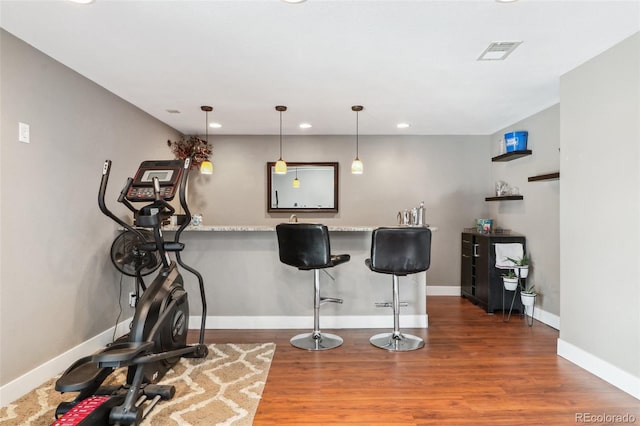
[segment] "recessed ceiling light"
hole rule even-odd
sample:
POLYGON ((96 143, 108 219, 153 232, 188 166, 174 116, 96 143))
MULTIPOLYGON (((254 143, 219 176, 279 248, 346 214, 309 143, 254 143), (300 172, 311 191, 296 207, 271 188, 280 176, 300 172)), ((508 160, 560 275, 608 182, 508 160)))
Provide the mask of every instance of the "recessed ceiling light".
POLYGON ((282 0, 283 2, 288 3, 295 4, 304 2, 307 0, 282 0))
POLYGON ((501 3, 511 3, 516 1, 518 0, 495 0, 496 2, 501 3))
POLYGON ((313 126, 309 123, 301 123, 299 126, 299 128, 303 129, 307 129, 312 127, 313 126))
POLYGON ((397 126, 398 129, 403 129, 411 127, 409 123, 398 123, 397 126))
POLYGON ((219 123, 215 122, 211 122, 210 124, 209 122, 209 127, 214 128, 220 128, 223 126, 219 123))
POLYGON ((83 4, 89 4, 94 2, 96 0, 68 0, 74 3, 83 4))
POLYGON ((167 109, 166 111, 171 114, 179 114, 180 112, 179 110, 173 109, 167 109))

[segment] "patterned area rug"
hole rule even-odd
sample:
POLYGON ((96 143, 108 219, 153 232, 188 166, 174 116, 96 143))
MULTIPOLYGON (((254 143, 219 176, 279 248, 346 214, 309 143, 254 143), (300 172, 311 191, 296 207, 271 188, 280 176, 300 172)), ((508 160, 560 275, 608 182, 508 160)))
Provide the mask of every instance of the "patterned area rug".
MULTIPOLYGON (((264 344, 209 344, 209 356, 205 359, 183 359, 165 374, 161 384, 173 384, 176 388, 176 393, 172 400, 159 402, 142 424, 146 426, 231 425, 251 425, 267 378, 268 372, 275 349, 275 343, 264 344)), ((55 409, 59 402, 73 399, 74 394, 62 395, 54 390, 54 378, 33 391, 5 407, 0 408, 0 421, 1 425, 40 426, 49 425, 53 422, 55 409)), ((122 382, 126 374, 123 368, 113 379, 122 382)))

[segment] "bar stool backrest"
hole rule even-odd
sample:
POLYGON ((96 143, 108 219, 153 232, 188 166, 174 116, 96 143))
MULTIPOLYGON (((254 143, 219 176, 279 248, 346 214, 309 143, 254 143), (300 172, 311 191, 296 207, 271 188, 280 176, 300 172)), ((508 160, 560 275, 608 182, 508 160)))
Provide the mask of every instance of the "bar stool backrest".
POLYGON ((279 247, 279 256, 282 263, 305 270, 312 269, 324 268, 332 266, 329 236, 328 228, 324 225, 319 224, 297 223, 284 223, 276 225, 276 229, 279 247))
POLYGON ((424 227, 383 227, 373 230, 372 237, 370 267, 373 271, 401 276, 426 271, 430 266, 431 236, 431 229, 424 227))

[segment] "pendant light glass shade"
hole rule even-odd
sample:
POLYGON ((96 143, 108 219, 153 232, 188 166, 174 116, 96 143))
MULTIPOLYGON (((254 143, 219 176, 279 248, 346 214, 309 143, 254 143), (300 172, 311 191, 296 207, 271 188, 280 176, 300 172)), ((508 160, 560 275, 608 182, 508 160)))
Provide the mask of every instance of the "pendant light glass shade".
POLYGON ((356 157, 357 158, 353 160, 351 167, 351 173, 354 174, 363 174, 363 165, 362 161, 358 158, 356 157))
POLYGON ((213 173, 213 163, 208 160, 206 160, 202 162, 200 168, 200 173, 203 174, 209 175, 213 173))
POLYGON ((362 162, 359 158, 359 118, 358 113, 364 109, 363 106, 355 105, 351 107, 352 111, 356 112, 356 156, 352 163, 351 168, 351 173, 356 175, 363 174, 364 167, 362 162))
POLYGON ((300 186, 300 182, 297 176, 297 167, 296 170, 296 174, 295 178, 292 183, 292 187, 295 188, 299 188, 300 186))
POLYGON ((280 156, 278 160, 275 165, 275 174, 287 174, 287 166, 286 162, 282 158, 282 112, 287 110, 287 106, 276 106, 275 108, 280 114, 280 129, 279 136, 280 152, 280 156))
POLYGON ((280 159, 276 162, 275 167, 275 173, 278 174, 286 174, 287 172, 287 166, 285 161, 281 159, 280 159))
MULTIPOLYGON (((213 173, 213 166, 212 162, 206 159, 201 162, 200 169, 200 173, 203 174, 209 175, 213 173)), ((208 138, 208 129, 209 125, 208 120, 208 113, 214 109, 210 106, 201 106, 201 110, 205 111, 205 132, 206 138, 205 140, 207 144, 209 143, 208 138)))

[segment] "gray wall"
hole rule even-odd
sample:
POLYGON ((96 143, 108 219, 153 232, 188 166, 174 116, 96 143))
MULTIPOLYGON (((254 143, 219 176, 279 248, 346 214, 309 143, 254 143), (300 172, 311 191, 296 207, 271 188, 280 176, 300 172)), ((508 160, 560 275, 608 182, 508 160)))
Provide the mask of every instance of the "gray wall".
POLYGON ((118 278, 107 254, 116 231, 111 222, 98 211, 96 199, 103 162, 108 158, 114 161, 109 200, 114 201, 127 176, 135 170, 141 159, 162 156, 168 158, 166 139, 177 137, 177 132, 2 30, 0 34, 1 68, 1 200, 0 345, 1 349, 0 386, 114 325, 118 314, 118 278), (31 144, 18 143, 18 122, 29 123, 31 133, 31 144))
MULTIPOLYGON (((460 234, 464 227, 472 226, 475 217, 483 217, 489 212, 483 196, 491 185, 490 138, 486 136, 360 136, 360 155, 365 167, 364 175, 351 175, 350 166, 355 154, 355 136, 285 136, 283 140, 284 159, 293 162, 324 161, 337 161, 340 165, 339 212, 335 214, 298 213, 299 221, 323 222, 328 225, 390 225, 395 223, 398 210, 417 206, 420 201, 425 201, 427 222, 439 228, 433 237, 432 263, 428 275, 429 285, 460 285, 460 234)), ((190 204, 194 211, 203 213, 205 225, 272 225, 288 220, 290 214, 266 212, 266 161, 276 161, 278 154, 278 136, 209 136, 213 147, 214 174, 210 176, 197 176, 189 187, 190 204)))
MULTIPOLYGON (((560 315, 560 224, 559 215, 560 181, 529 182, 527 177, 559 171, 560 166, 560 106, 556 105, 497 132, 492 136, 494 156, 500 154, 498 142, 507 131, 528 130, 528 149, 532 149, 533 155, 506 162, 493 162, 492 169, 494 182, 501 180, 514 187, 518 187, 524 197, 523 201, 511 201, 491 202, 491 212, 490 217, 495 219, 498 226, 516 231, 525 235, 527 240, 527 252, 533 261, 527 284, 534 284, 538 292, 537 307, 556 316, 560 315)), ((492 186, 491 191, 496 191, 492 186)))
POLYGON ((560 204, 561 311, 562 317, 560 340, 636 377, 636 396, 640 397, 640 335, 640 277, 632 271, 639 265, 640 255, 640 33, 623 42, 561 77, 561 150, 562 190, 560 204))

